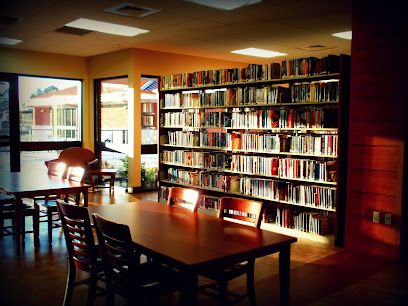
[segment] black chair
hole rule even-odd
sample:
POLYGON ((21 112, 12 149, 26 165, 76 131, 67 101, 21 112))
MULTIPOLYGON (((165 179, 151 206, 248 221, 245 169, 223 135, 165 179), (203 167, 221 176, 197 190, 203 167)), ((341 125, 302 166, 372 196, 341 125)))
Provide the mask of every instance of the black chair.
POLYGON ((107 302, 110 306, 114 304, 114 295, 117 294, 128 300, 130 305, 141 303, 142 300, 153 300, 164 294, 170 293, 179 290, 181 285, 181 279, 178 272, 166 266, 153 261, 149 261, 144 263, 140 263, 140 259, 141 253, 137 246, 132 241, 129 226, 109 221, 96 214, 92 214, 103 261, 106 281, 107 297, 107 302))
POLYGON ((57 207, 64 233, 68 254, 68 274, 64 300, 63 305, 69 306, 72 296, 74 287, 85 283, 89 285, 87 301, 87 305, 93 305, 96 296, 96 290, 99 289, 101 293, 105 293, 104 289, 97 286, 98 280, 104 281, 103 274, 103 266, 102 261, 99 255, 99 249, 95 244, 93 232, 87 208, 65 203, 61 200, 57 200, 57 207), (76 275, 77 269, 84 271, 89 272, 90 277, 76 282, 76 275))
MULTIPOLYGON (((254 271, 255 259, 232 265, 226 269, 220 270, 211 270, 201 273, 202 276, 213 280, 216 282, 199 287, 200 292, 220 299, 222 305, 233 304, 248 296, 250 306, 256 306, 256 300, 254 282, 254 271), (247 280, 247 294, 239 295, 228 291, 228 281, 246 274, 247 280), (233 301, 228 301, 228 296, 232 297, 233 301)), ((223 219, 227 218, 233 221, 235 220, 244 222, 248 225, 259 228, 261 223, 262 204, 263 203, 247 199, 227 197, 222 197, 220 203, 219 218, 223 219)))
MULTIPOLYGON (((49 244, 52 244, 52 229, 62 226, 56 221, 59 221, 59 216, 58 214, 56 202, 59 197, 56 195, 47 196, 47 197, 35 198, 34 199, 35 206, 37 206, 40 212, 40 222, 47 222, 48 226, 48 238, 49 244), (41 220, 42 217, 46 220, 41 220)), ((63 177, 64 172, 65 168, 65 164, 61 163, 53 162, 48 163, 48 174, 58 177, 63 177)), ((69 167, 67 177, 67 179, 73 181, 77 182, 81 182, 84 173, 84 169, 80 167, 69 167)), ((79 205, 79 199, 75 199, 66 194, 66 199, 71 200, 71 202, 75 201, 79 205)))
MULTIPOLYGON (((0 236, 14 235, 15 231, 15 227, 14 223, 16 210, 15 209, 14 198, 7 194, 0 193, 0 236), (12 222, 11 226, 6 226, 4 221, 11 218, 12 222)), ((21 232, 23 236, 23 239, 25 239, 25 233, 33 233, 34 237, 34 245, 37 246, 39 239, 39 212, 37 207, 28 205, 23 203, 18 212, 21 217, 21 232), (31 216, 33 226, 32 230, 26 230, 25 219, 27 216, 31 216)))

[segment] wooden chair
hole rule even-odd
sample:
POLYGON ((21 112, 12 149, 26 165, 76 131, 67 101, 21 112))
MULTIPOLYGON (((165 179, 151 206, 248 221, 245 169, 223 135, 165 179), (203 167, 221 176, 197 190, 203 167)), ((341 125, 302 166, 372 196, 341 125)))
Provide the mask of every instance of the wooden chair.
POLYGON ((95 243, 92 227, 88 213, 87 208, 74 205, 68 204, 61 200, 57 200, 57 209, 61 220, 68 253, 68 272, 67 281, 63 305, 69 305, 72 297, 74 287, 85 283, 89 285, 87 301, 87 305, 93 305, 96 295, 97 288, 104 293, 104 289, 97 286, 98 280, 102 280, 103 268, 102 260, 99 256, 99 251, 98 247, 95 243), (76 282, 76 273, 77 269, 84 271, 89 272, 90 277, 76 282))
POLYGON ((186 208, 194 212, 197 212, 199 204, 199 192, 195 190, 179 187, 171 187, 170 190, 167 204, 176 206, 186 208))
POLYGON ((62 162, 66 164, 66 170, 65 168, 64 178, 68 176, 68 169, 71 167, 80 167, 86 170, 82 178, 82 181, 90 181, 91 177, 87 172, 90 169, 96 169, 98 166, 98 160, 93 152, 87 149, 79 147, 71 147, 65 149, 61 151, 58 158, 49 161, 45 161, 47 168, 50 162, 62 162))
MULTIPOLYGON (((48 197, 42 198, 34 198, 34 204, 39 208, 40 214, 41 212, 40 218, 44 217, 46 219, 39 222, 48 222, 48 238, 49 244, 52 244, 52 229, 61 226, 58 222, 59 218, 56 201, 57 201, 58 197, 57 195, 53 195, 48 197)), ((80 167, 69 167, 68 171, 68 175, 67 179, 73 181, 77 182, 81 182, 84 173, 84 169, 80 167)), ((62 167, 61 163, 54 162, 49 163, 48 174, 50 175, 55 174, 62 177, 64 172, 63 165, 62 167)), ((75 203, 79 205, 79 199, 73 198, 66 194, 66 201, 75 201, 75 203)))
MULTIPOLYGON (((201 275, 216 281, 216 282, 199 288, 200 292, 219 298, 223 305, 228 305, 228 295, 233 297, 235 299, 231 303, 235 303, 248 296, 250 305, 255 306, 256 304, 256 300, 254 282, 254 268, 255 260, 249 260, 249 261, 233 265, 223 270, 213 270, 204 272, 201 275), (243 295, 238 295, 228 291, 228 281, 229 281, 245 274, 247 277, 247 293, 243 295), (213 292, 215 291, 219 294, 213 292)), ((227 218, 232 221, 236 220, 241 223, 244 223, 260 229, 262 208, 262 203, 255 201, 246 199, 227 197, 222 197, 220 203, 219 218, 223 219, 227 218)))
POLYGON ((158 298, 161 295, 173 292, 180 289, 181 279, 178 272, 166 266, 153 261, 149 261, 144 263, 140 263, 140 259, 141 253, 136 244, 132 242, 129 226, 108 221, 97 214, 92 214, 103 261, 106 281, 107 295, 107 305, 114 305, 114 295, 117 294, 129 301, 129 305, 140 304, 146 299, 150 300, 158 298))
MULTIPOLYGON (((0 193, 0 236, 14 235, 15 229, 14 222, 16 210, 15 209, 14 198, 7 194, 0 193), (5 226, 4 221, 8 219, 12 219, 12 226, 5 226)), ((24 204, 22 206, 18 212, 21 216, 21 232, 23 236, 23 239, 25 239, 25 233, 33 233, 34 237, 34 245, 38 247, 39 237, 39 215, 38 208, 22 203, 24 204), (26 230, 25 223, 25 219, 27 216, 31 216, 33 221, 33 230, 26 230)))

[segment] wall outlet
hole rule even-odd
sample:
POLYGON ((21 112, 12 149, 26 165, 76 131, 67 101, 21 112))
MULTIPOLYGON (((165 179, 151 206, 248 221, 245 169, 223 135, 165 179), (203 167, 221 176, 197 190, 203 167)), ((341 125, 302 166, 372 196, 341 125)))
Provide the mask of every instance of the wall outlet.
POLYGON ((391 214, 385 214, 385 224, 387 225, 391 225, 391 214))
POLYGON ((380 212, 378 212, 374 211, 373 214, 373 222, 376 223, 380 223, 380 212))

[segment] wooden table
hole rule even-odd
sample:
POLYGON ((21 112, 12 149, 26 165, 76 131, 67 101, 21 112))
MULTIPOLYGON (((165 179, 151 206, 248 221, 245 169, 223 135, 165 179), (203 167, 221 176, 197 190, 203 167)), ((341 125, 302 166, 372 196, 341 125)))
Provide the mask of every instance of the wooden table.
MULTIPOLYGON (((17 243, 17 252, 20 252, 21 235, 20 231, 21 217, 18 213, 20 207, 22 207, 22 198, 32 198, 36 196, 75 194, 79 197, 80 193, 83 193, 84 202, 84 206, 88 206, 88 186, 84 184, 50 176, 46 173, 34 171, 27 171, 23 172, 18 172, 0 173, 0 192, 12 195, 15 199, 16 210, 14 223, 17 243)), ((38 237, 34 237, 36 247, 38 243, 38 237)))
POLYGON ((97 176, 97 178, 105 176, 109 176, 109 185, 107 186, 99 186, 97 181, 96 189, 103 188, 109 188, 109 192, 111 192, 111 190, 114 186, 114 182, 116 174, 119 170, 120 169, 91 169, 87 171, 91 177, 91 183, 93 193, 95 190, 95 185, 94 181, 93 176, 97 176))
POLYGON ((227 221, 217 218, 152 201, 141 201, 136 203, 119 204, 88 207, 89 214, 96 213, 109 220, 129 226, 133 242, 142 248, 142 253, 155 258, 181 271, 184 279, 180 298, 181 304, 190 306, 197 304, 197 296, 198 276, 200 272, 210 268, 222 268, 232 264, 274 253, 279 252, 280 292, 280 305, 289 305, 290 253, 291 244, 298 240, 295 238, 227 221))

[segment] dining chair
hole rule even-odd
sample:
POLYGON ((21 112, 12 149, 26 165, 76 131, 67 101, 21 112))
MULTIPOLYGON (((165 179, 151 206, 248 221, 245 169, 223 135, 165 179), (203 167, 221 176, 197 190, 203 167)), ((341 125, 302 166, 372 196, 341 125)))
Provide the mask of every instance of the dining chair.
MULTIPOLYGON (((199 274, 216 282, 199 287, 200 292, 220 299, 222 305, 234 304, 248 296, 250 306, 256 306, 256 300, 254 282, 254 268, 255 260, 253 259, 238 264, 234 264, 223 270, 209 270, 199 274), (247 281, 247 293, 240 295, 228 291, 228 281, 236 278, 246 273, 247 281), (234 301, 228 301, 228 296, 232 297, 234 301)), ((260 229, 262 208, 263 204, 260 202, 247 199, 228 197, 221 197, 220 203, 219 218, 241 223, 258 228, 260 229)))
POLYGON ((149 261, 142 263, 140 259, 141 251, 136 244, 132 242, 131 234, 128 226, 123 224, 116 223, 103 218, 99 215, 94 213, 92 215, 104 266, 107 294, 107 305, 113 305, 115 293, 128 300, 131 306, 145 300, 149 300, 153 302, 160 296, 169 293, 180 290, 181 282, 181 278, 179 272, 166 266, 154 261, 149 261))
POLYGON ((170 190, 167 203, 168 205, 172 205, 180 207, 186 208, 194 212, 197 212, 199 204, 199 192, 195 190, 181 187, 171 187, 170 190))
POLYGON ((74 287, 83 284, 88 284, 89 286, 87 301, 87 305, 93 305, 97 295, 96 292, 98 290, 105 294, 105 289, 98 286, 98 280, 104 281, 103 274, 103 266, 98 247, 95 243, 93 231, 88 212, 86 207, 82 207, 70 204, 58 199, 56 205, 62 225, 68 253, 68 273, 64 299, 63 305, 67 306, 70 304, 74 287), (76 275, 77 269, 84 271, 89 273, 89 277, 76 282, 76 275))
MULTIPOLYGON (((40 222, 48 222, 48 238, 49 244, 52 244, 52 229, 62 226, 56 222, 60 219, 58 213, 56 201, 59 197, 58 195, 49 196, 40 198, 34 198, 34 202, 36 206, 38 206, 40 213, 40 222), (41 220, 42 217, 46 220, 41 220)), ((65 170, 65 164, 61 163, 53 162, 48 163, 48 174, 58 177, 62 177, 65 170)), ((83 167, 69 167, 67 174, 67 179, 73 181, 77 182, 81 182, 84 171, 83 167)), ((80 199, 73 198, 68 195, 65 195, 66 201, 68 200, 75 201, 78 205, 80 199)))
MULTIPOLYGON (((14 223, 16 211, 15 206, 15 202, 13 197, 7 194, 0 193, 0 236, 14 235, 15 231, 15 225, 14 223), (12 219, 12 224, 9 226, 5 226, 5 220, 9 220, 7 219, 12 219)), ((37 207, 22 203, 22 207, 20 207, 17 213, 21 216, 21 232, 23 236, 23 239, 25 239, 25 233, 33 233, 34 237, 34 245, 37 246, 39 238, 39 213, 37 207), (28 215, 32 217, 32 230, 26 230, 25 219, 28 215)))

